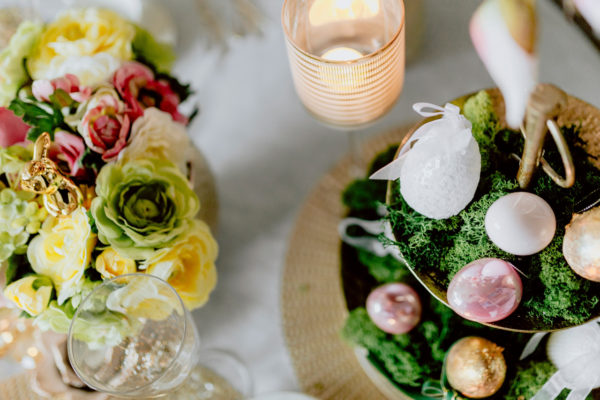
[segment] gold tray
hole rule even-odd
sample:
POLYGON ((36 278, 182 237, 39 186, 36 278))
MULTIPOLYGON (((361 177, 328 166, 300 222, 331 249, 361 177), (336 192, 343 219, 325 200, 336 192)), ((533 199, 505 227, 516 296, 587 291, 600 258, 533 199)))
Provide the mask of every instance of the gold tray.
MULTIPOLYGON (((558 119, 558 125, 562 126, 574 123, 581 124, 580 137, 585 144, 584 149, 590 156, 590 160, 600 171, 600 110, 583 101, 569 95, 567 105, 558 119)), ((523 312, 520 307, 515 312, 505 319, 492 323, 482 323, 488 326, 509 331, 528 333, 556 331, 573 327, 567 323, 556 324, 549 326, 542 321, 535 319, 523 312)), ((447 296, 447 286, 440 284, 441 277, 434 268, 426 272, 414 270, 411 266, 407 264, 412 273, 435 298, 448 305, 447 296)), ((504 102, 499 89, 487 89, 494 105, 502 128, 506 128, 504 102)), ((415 125, 405 137, 397 152, 409 140, 411 135, 422 125, 433 118, 427 118, 415 125)), ((468 98, 475 94, 476 92, 458 98, 450 102, 462 108, 468 98)), ((387 199, 388 205, 391 201, 392 189, 395 182, 391 181, 388 184, 387 199)), ((600 303, 596 307, 590 320, 600 317, 600 303)))

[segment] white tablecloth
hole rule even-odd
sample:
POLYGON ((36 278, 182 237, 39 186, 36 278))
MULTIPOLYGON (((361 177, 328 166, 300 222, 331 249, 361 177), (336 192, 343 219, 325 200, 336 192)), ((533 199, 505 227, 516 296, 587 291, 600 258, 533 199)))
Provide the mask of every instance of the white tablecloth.
MULTIPOLYGON (((314 184, 348 149, 346 135, 319 124, 305 112, 294 91, 288 66, 280 20, 281 0, 262 0, 265 13, 262 36, 234 40, 228 54, 218 61, 188 37, 183 37, 184 49, 175 72, 191 80, 199 92, 201 112, 191 129, 195 142, 205 154, 216 176, 220 196, 221 220, 218 238, 220 244, 219 283, 208 304, 194 314, 204 345, 232 350, 248 365, 255 382, 255 393, 264 393, 276 390, 293 390, 298 388, 283 338, 280 313, 280 284, 288 238, 300 206, 314 184)), ((410 106, 417 101, 440 103, 468 92, 493 85, 471 44, 468 34, 468 21, 479 0, 426 0, 426 31, 424 44, 419 57, 407 67, 403 93, 391 112, 366 130, 371 135, 418 118, 410 106)), ((541 22, 541 80, 556 84, 574 95, 600 107, 600 55, 580 32, 566 21, 550 0, 540 0, 541 22)), ((186 16, 184 10, 174 10, 182 24, 186 16)))
MULTIPOLYGON (((248 364, 255 379, 256 393, 282 389, 295 389, 297 385, 282 335, 280 312, 280 285, 287 243, 298 209, 314 184, 348 148, 346 135, 319 124, 306 113, 295 94, 288 66, 279 16, 282 1, 266 0, 263 4, 268 15, 262 38, 251 38, 234 43, 230 52, 201 87, 202 112, 194 127, 195 141, 205 153, 215 172, 220 192, 221 224, 218 236, 221 247, 219 266, 220 279, 218 287, 207 306, 194 315, 206 344, 232 349, 248 364)), ((479 0, 428 0, 426 12, 426 36, 420 56, 407 68, 404 90, 394 110, 368 129, 370 135, 418 118, 410 106, 417 101, 440 103, 468 92, 494 85, 476 54, 468 37, 468 21, 479 0)), ((568 23, 550 0, 539 1, 541 10, 541 80, 556 84, 574 95, 600 107, 600 55, 576 28, 568 23)), ((178 69, 188 77, 193 70, 193 60, 201 52, 191 52, 178 69)))

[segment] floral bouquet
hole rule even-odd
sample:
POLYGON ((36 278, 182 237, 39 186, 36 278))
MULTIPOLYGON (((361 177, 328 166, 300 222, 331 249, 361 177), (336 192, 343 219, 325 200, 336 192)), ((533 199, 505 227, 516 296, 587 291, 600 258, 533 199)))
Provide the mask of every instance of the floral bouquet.
POLYGON ((196 217, 200 206, 198 197, 190 186, 188 152, 191 145, 185 127, 193 116, 185 116, 178 107, 190 94, 189 87, 178 82, 168 71, 174 58, 172 49, 156 41, 148 32, 108 10, 84 9, 67 11, 50 24, 28 21, 21 24, 0 56, 0 257, 6 276, 4 296, 18 307, 42 329, 65 333, 81 300, 102 281, 122 274, 144 272, 163 278, 175 288, 189 310, 205 304, 216 283, 215 261, 218 249, 208 225, 196 217))

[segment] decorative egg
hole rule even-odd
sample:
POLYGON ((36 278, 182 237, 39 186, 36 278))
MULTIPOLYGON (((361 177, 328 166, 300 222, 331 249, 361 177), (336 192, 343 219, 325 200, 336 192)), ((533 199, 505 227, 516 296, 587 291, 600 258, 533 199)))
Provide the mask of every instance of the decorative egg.
POLYGON ((425 140, 421 140, 407 153, 402 167, 400 179, 400 187, 401 193, 406 202, 416 211, 425 216, 435 219, 445 219, 457 214, 465 208, 473 198, 479 182, 481 166, 481 157, 478 146, 469 129, 460 133, 461 138, 442 131, 439 136, 425 140))
POLYGON ((400 191, 407 204, 420 214, 433 219, 446 219, 459 213, 470 203, 474 196, 480 179, 481 165, 481 156, 478 144, 472 134, 472 125, 460 112, 460 108, 454 104, 448 103, 442 108, 436 105, 427 103, 415 103, 412 108, 419 114, 426 117, 441 116, 441 118, 424 123, 413 133, 401 149, 396 159, 371 175, 370 179, 400 180, 400 191))
POLYGON ((366 305, 368 315, 376 326, 385 332, 392 334, 399 334, 408 332, 416 326, 420 320, 422 307, 418 294, 408 285, 401 283, 392 283, 378 287, 369 294, 366 305))
POLYGON ((547 202, 537 195, 526 192, 516 192, 504 196, 493 203, 488 210, 485 219, 485 227, 490 240, 501 249, 511 254, 522 256, 532 255, 539 252, 549 245, 553 238, 556 230, 556 220, 553 210, 547 202))
POLYGON ((503 260, 494 258, 484 258, 472 262, 461 269, 453 278, 448 288, 447 295, 449 305, 455 312, 464 318, 474 321, 484 323, 492 322, 504 319, 516 310, 522 298, 522 282, 513 265, 503 260))
POLYGON ((563 253, 567 262, 574 272, 586 279, 598 282, 600 282, 600 207, 595 207, 589 211, 574 216, 571 222, 567 225, 563 243, 563 253))
POLYGON ((480 337, 471 336, 459 340, 451 347, 447 355, 445 366, 447 379, 451 386, 467 397, 477 399, 491 396, 500 389, 505 379, 507 368, 503 353, 503 348, 488 340, 480 337))

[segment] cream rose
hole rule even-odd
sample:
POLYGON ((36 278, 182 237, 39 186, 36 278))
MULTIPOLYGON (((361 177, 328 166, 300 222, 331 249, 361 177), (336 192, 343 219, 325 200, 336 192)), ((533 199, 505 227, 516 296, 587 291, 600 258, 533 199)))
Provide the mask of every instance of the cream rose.
POLYGON ((116 312, 140 318, 147 318, 159 321, 167 318, 175 312, 182 316, 183 310, 181 304, 169 286, 162 283, 156 279, 141 279, 133 277, 123 282, 124 286, 110 293, 106 300, 107 308, 116 312))
POLYGON ((49 303, 53 288, 49 279, 45 277, 30 275, 9 284, 4 290, 4 296, 15 304, 19 308, 32 316, 37 316, 48 308, 49 303))
POLYGON ((119 161, 125 163, 133 160, 149 158, 154 158, 176 162, 182 173, 186 172, 185 166, 186 160, 184 156, 189 148, 190 142, 184 125, 173 120, 171 115, 156 108, 149 108, 144 111, 144 115, 136 119, 132 126, 129 143, 119 155, 119 161))
POLYGON ((132 273, 136 273, 136 264, 134 260, 127 258, 121 257, 117 251, 110 247, 102 252, 96 259, 95 268, 101 275, 104 278, 110 279, 120 275, 132 273))
POLYGON ((71 73, 78 76, 83 86, 93 86, 107 80, 122 62, 133 58, 132 43, 135 36, 135 27, 117 14, 108 10, 90 8, 67 11, 61 15, 52 23, 47 26, 35 50, 28 60, 28 67, 32 77, 36 79, 52 79, 71 73))
POLYGON ((217 278, 215 263, 218 253, 218 246, 207 224, 199 220, 195 220, 189 232, 185 234, 169 248, 165 248, 158 251, 143 264, 141 268, 147 268, 147 273, 154 275, 166 281, 173 286, 180 296, 187 308, 194 309, 202 306, 208 299, 216 284, 217 278))
POLYGON ((59 305, 63 304, 68 298, 76 294, 83 280, 85 268, 89 265, 91 253, 96 243, 96 235, 92 233, 87 214, 84 209, 80 207, 68 216, 62 217, 49 217, 44 223, 38 235, 30 243, 27 253, 28 258, 35 272, 49 277, 54 284, 57 291, 59 305))

